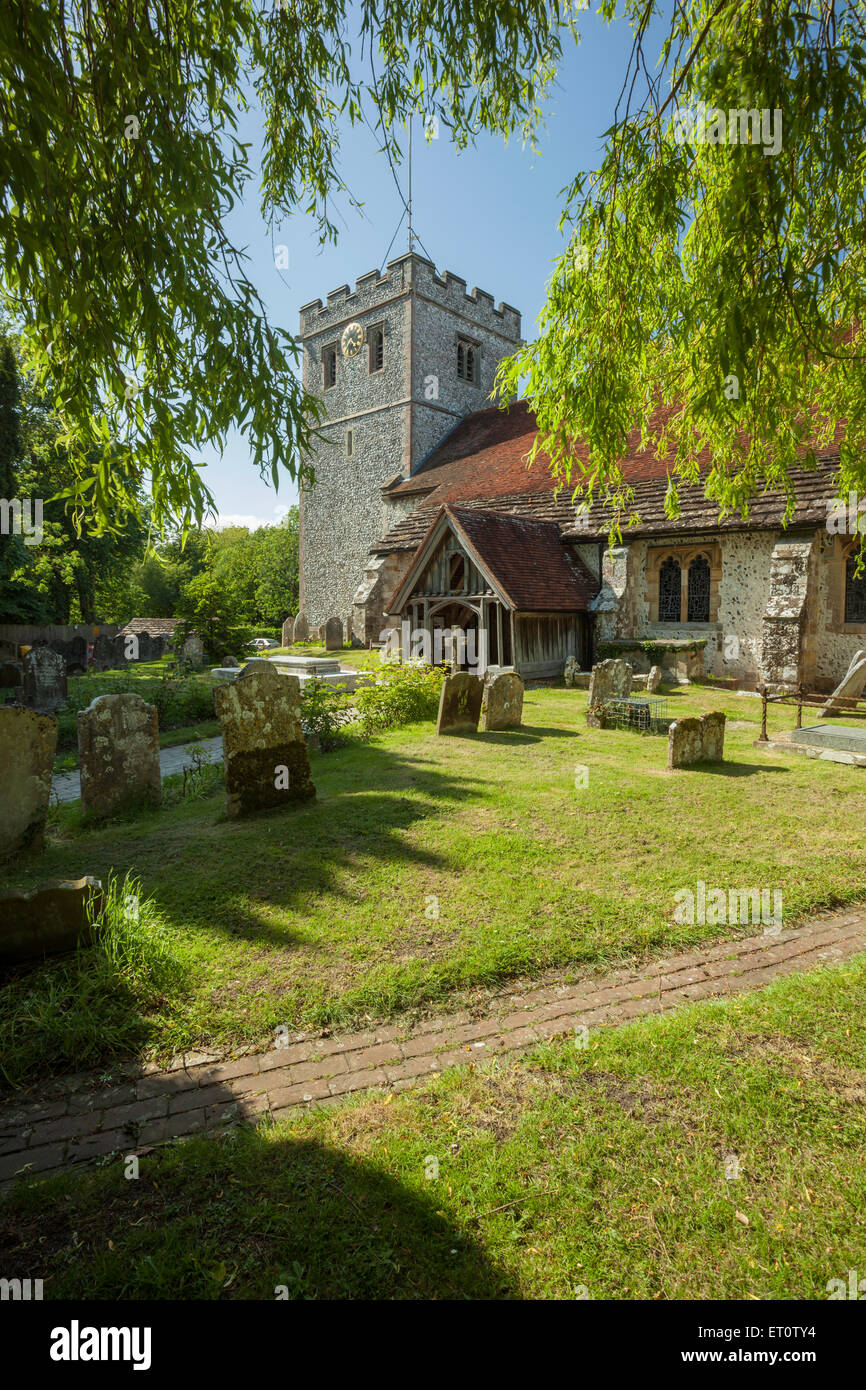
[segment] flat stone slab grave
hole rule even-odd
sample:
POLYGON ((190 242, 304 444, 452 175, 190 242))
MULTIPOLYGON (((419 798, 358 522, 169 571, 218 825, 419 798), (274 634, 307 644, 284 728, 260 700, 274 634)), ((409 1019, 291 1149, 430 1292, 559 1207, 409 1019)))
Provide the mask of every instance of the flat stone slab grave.
POLYGON ((791 734, 791 742, 830 751, 855 753, 866 758, 866 727, 838 725, 816 725, 793 730, 791 734))

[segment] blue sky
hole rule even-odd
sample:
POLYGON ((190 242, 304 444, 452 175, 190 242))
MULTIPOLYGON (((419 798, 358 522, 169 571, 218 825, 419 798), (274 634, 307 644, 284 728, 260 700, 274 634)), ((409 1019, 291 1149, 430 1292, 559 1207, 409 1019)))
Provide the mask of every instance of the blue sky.
MULTIPOLYGON (((580 45, 568 41, 558 79, 547 102, 538 156, 515 140, 507 146, 502 140, 483 136, 474 148, 458 154, 441 127, 439 139, 425 144, 420 117, 414 126, 413 219, 416 231, 440 272, 446 269, 522 311, 524 338, 531 339, 562 237, 557 229, 563 201, 558 194, 580 171, 598 167, 603 134, 611 124, 630 50, 630 29, 621 21, 608 28, 593 13, 582 15, 580 45)), ((298 333, 298 308, 382 264, 403 209, 386 157, 377 152, 375 136, 364 126, 352 128, 347 120, 341 145, 341 170, 354 196, 365 205, 361 215, 345 197, 337 203, 338 244, 320 247, 313 219, 299 215, 274 232, 273 243, 289 248, 289 269, 276 270, 270 233, 261 216, 255 180, 229 225, 236 245, 245 247, 250 257, 248 275, 257 286, 272 320, 292 333, 298 333)), ((241 435, 231 437, 223 455, 205 455, 205 478, 215 497, 221 525, 271 523, 297 499, 297 488, 285 474, 278 493, 258 476, 241 435)), ((254 161, 262 141, 258 114, 251 112, 240 137, 251 142, 254 161)), ((405 222, 390 253, 391 258, 407 250, 405 222)), ((396 170, 405 193, 406 163, 396 170)))

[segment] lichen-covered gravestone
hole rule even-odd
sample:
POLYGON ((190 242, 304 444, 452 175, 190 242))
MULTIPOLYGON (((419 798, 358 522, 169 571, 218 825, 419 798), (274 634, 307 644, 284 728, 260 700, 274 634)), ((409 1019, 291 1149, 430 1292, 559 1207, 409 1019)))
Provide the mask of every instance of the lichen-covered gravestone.
POLYGON ((146 805, 158 806, 162 799, 157 710, 134 693, 101 695, 78 715, 78 740, 82 810, 87 817, 101 818, 146 805))
POLYGON ((600 662, 593 666, 590 679, 586 719, 590 727, 602 727, 602 708, 609 700, 629 698, 632 687, 633 667, 623 659, 612 659, 600 662))
POLYGON ((436 732, 442 734, 477 730, 484 690, 484 681, 479 677, 465 671, 445 676, 441 691, 436 732))
POLYGON ((524 694, 524 682, 515 672, 500 672, 489 675, 484 685, 481 713, 481 731, 493 731, 520 727, 522 719, 522 711, 524 694))
POLYGON ((292 639, 294 643, 308 642, 310 630, 308 621, 305 615, 300 611, 294 620, 293 629, 293 635, 292 639))
POLYGON ((337 650, 341 648, 343 644, 343 626, 341 620, 336 617, 331 617, 326 622, 324 626, 324 638, 326 650, 337 650))
POLYGON ((281 638, 281 645, 285 647, 292 645, 293 637, 294 619, 290 616, 282 623, 281 638))
POLYGON ((662 681, 662 671, 661 667, 653 664, 647 677, 646 688, 648 693, 654 693, 660 688, 662 681))
POLYGON ((41 713, 50 713, 66 702, 67 694, 67 681, 64 657, 45 646, 33 647, 23 658, 23 695, 25 704, 41 713))
POLYGON ((215 704, 222 731, 226 789, 226 813, 231 819, 316 796, 301 721, 300 684, 297 677, 279 674, 269 662, 255 661, 248 664, 232 684, 215 689, 215 704))
POLYGON ((22 707, 0 708, 0 834, 0 857, 19 851, 42 848, 51 788, 51 779, 57 740, 57 724, 55 719, 22 707))
POLYGON ((579 664, 575 655, 569 655, 565 662, 564 671, 564 681, 567 688, 573 688, 575 671, 579 669, 579 664))
POLYGON ((724 737, 726 716, 724 712, 712 712, 696 718, 687 718, 674 721, 669 727, 668 761, 669 769, 693 765, 698 763, 722 761, 724 756, 724 737))

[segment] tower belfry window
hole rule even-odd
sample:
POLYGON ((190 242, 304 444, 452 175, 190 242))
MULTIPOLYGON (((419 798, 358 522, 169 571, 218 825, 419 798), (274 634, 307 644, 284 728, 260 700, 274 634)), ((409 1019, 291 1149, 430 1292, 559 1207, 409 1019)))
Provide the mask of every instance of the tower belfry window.
POLYGON ((369 370, 371 374, 382 370, 384 365, 384 330, 380 325, 371 329, 368 334, 369 356, 369 370))
POLYGON ((457 345, 457 375, 459 379, 477 384, 479 377, 478 371, 479 363, 479 350, 477 345, 465 339, 458 338, 457 345))
POLYGON ((332 388, 336 385, 337 375, 337 349, 335 344, 324 348, 322 357, 323 365, 323 382, 325 390, 332 388))

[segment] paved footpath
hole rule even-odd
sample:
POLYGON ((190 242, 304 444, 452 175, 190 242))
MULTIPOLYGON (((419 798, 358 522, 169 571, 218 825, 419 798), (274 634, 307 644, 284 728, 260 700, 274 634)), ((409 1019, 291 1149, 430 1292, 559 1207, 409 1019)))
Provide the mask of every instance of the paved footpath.
MULTIPOLYGON (((213 761, 222 760, 222 737, 219 735, 209 739, 191 740, 189 744, 180 745, 160 750, 160 772, 162 778, 181 772, 189 760, 187 749, 193 743, 197 752, 209 752, 213 761)), ((80 799, 80 778, 78 770, 73 772, 54 774, 52 778, 52 795, 57 801, 64 803, 80 799)))
POLYGON ((516 1053, 581 1027, 609 1026, 698 1000, 756 989, 777 977, 848 957, 866 948, 866 911, 821 917, 799 929, 718 944, 603 977, 593 976, 490 997, 485 1018, 466 1012, 426 1021, 412 1030, 399 1023, 333 1038, 299 1034, 283 1048, 226 1061, 211 1054, 186 1054, 165 1071, 149 1066, 125 1068, 121 1084, 101 1085, 90 1075, 63 1078, 0 1109, 0 1183, 7 1184, 19 1173, 43 1174, 115 1152, 125 1154, 228 1123, 284 1115, 304 1106, 333 1104, 349 1093, 376 1087, 402 1089, 448 1067, 502 1053, 516 1053))

